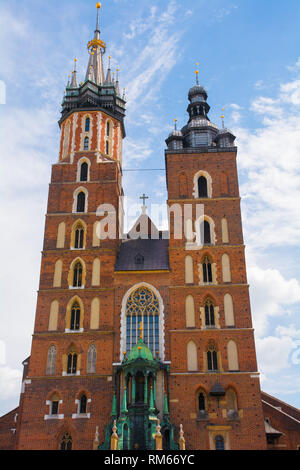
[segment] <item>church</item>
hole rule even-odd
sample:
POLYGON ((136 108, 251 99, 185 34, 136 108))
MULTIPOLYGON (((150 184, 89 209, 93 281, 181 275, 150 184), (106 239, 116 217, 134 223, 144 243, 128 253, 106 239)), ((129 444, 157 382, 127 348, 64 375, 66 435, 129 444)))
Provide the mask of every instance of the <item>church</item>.
POLYGON ((88 47, 89 57, 85 79, 79 83, 76 66, 66 87, 59 124, 61 132, 58 161, 53 165, 49 190, 35 324, 30 357, 25 360, 19 407, 0 419, 0 449, 24 450, 255 450, 300 448, 300 411, 261 391, 255 348, 246 270, 236 156, 235 135, 223 125, 221 129, 209 120, 208 92, 199 83, 197 71, 195 84, 187 92, 187 123, 181 130, 176 127, 166 139, 165 164, 169 214, 169 231, 159 231, 147 213, 145 194, 140 217, 128 233, 123 230, 124 213, 122 179, 122 150, 125 137, 126 96, 120 90, 119 77, 112 72, 110 62, 104 71, 103 58, 106 48, 100 32, 100 6, 98 2, 96 28, 88 47))

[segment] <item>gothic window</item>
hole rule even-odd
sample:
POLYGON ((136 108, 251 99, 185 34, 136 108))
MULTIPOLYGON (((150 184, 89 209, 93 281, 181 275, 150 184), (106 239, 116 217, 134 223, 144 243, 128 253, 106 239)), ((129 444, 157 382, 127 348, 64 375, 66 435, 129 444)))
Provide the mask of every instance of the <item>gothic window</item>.
POLYGON ((224 440, 223 436, 219 435, 218 434, 215 438, 215 449, 218 450, 223 450, 225 449, 224 440))
POLYGON ((198 180, 198 192, 199 198, 204 198, 208 197, 208 189, 207 180, 204 176, 200 176, 200 177, 198 180))
POLYGON ((128 354, 132 348, 137 342, 139 338, 139 330, 141 323, 143 326, 143 337, 144 341, 155 356, 159 349, 159 342, 160 338, 159 329, 159 301, 153 291, 146 287, 140 287, 133 292, 128 298, 126 306, 126 350, 128 354))
POLYGON ((205 220, 201 222, 200 229, 201 241, 203 245, 210 245, 211 243, 211 236, 210 223, 206 220, 205 220))
POLYGON ((72 352, 70 352, 67 357, 67 374, 71 375, 76 374, 77 370, 77 361, 78 357, 76 353, 72 352))
POLYGON ((90 119, 91 118, 87 117, 85 123, 85 132, 89 132, 90 130, 90 119))
POLYGON ((80 328, 80 314, 81 312, 79 304, 76 302, 72 305, 71 313, 70 330, 73 331, 79 330, 80 328))
POLYGON ((207 367, 209 371, 217 371, 218 369, 218 362, 217 351, 214 345, 210 345, 208 348, 207 353, 207 367))
POLYGON ((215 315, 214 306, 211 300, 209 299, 208 299, 205 304, 205 323, 206 327, 214 327, 215 325, 215 315))
POLYGON ((85 394, 84 394, 80 397, 79 406, 79 414, 86 414, 87 412, 87 398, 85 394))
POLYGON ((73 287, 81 287, 82 285, 82 277, 83 271, 82 264, 79 262, 77 262, 74 267, 73 276, 73 287))
POLYGON ((79 213, 81 213, 85 212, 85 207, 86 195, 82 190, 77 196, 77 207, 76 211, 79 213))
POLYGON ((75 230, 75 234, 74 247, 76 249, 82 249, 84 246, 84 229, 82 225, 80 224, 78 224, 75 230))
POLYGON ((70 434, 71 433, 66 432, 62 437, 60 443, 60 450, 72 450, 73 446, 73 442, 72 437, 70 434))
POLYGON ((200 392, 198 396, 198 410, 201 411, 205 411, 206 407, 205 402, 205 397, 203 392, 200 392))
POLYGON ((87 361, 87 373, 96 373, 96 367, 97 355, 97 351, 95 346, 94 344, 89 347, 87 361))
POLYGON ((81 164, 80 171, 80 181, 82 182, 86 182, 88 179, 88 163, 84 162, 81 164))
POLYGON ((56 369, 56 348, 55 346, 51 346, 48 351, 47 362, 46 375, 55 375, 56 369))
POLYGON ((110 123, 111 122, 107 121, 106 128, 106 136, 109 137, 110 135, 110 123))
POLYGON ((106 141, 106 153, 108 156, 109 152, 109 141, 106 141))
POLYGON ((206 283, 211 283, 213 282, 212 273, 212 266, 211 262, 208 257, 205 257, 202 264, 203 272, 203 282, 206 283))
POLYGON ((89 138, 87 137, 85 137, 84 142, 84 150, 89 150, 89 138))

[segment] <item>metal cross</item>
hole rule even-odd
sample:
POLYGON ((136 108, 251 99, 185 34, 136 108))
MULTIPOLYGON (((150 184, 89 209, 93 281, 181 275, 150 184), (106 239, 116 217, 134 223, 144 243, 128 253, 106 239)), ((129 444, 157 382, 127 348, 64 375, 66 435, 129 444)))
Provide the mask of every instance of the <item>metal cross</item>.
POLYGON ((143 200, 143 204, 145 207, 145 202, 148 198, 149 199, 149 197, 147 197, 144 193, 142 197, 139 198, 143 200))

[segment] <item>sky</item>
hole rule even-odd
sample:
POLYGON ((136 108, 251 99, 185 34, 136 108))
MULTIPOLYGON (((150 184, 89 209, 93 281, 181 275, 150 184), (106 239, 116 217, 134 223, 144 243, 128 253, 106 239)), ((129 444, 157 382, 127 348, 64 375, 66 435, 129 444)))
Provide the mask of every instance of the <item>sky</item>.
MULTIPOLYGON (((126 89, 127 110, 123 165, 127 170, 164 169, 165 141, 177 118, 179 128, 187 123, 188 90, 195 84, 195 70, 199 69, 199 81, 207 90, 211 121, 221 126, 221 114, 224 107, 225 124, 237 136, 239 176, 247 268, 258 362, 262 390, 300 408, 300 108, 300 0, 152 0, 103 0, 101 12, 101 34, 108 47, 104 63, 111 54, 113 68, 119 67, 121 87, 126 89)), ((22 361, 29 356, 34 323, 46 208, 51 167, 58 159, 59 130, 58 123, 64 90, 76 56, 79 79, 83 81, 88 61, 87 42, 92 38, 95 27, 96 13, 95 0, 53 0, 46 2, 39 0, 0 0, 0 154, 1 164, 0 207, 3 224, 0 247, 2 263, 0 291, 0 416, 17 406, 21 387, 22 361)), ((124 171, 123 187, 131 207, 134 203, 139 208, 141 196, 145 191, 151 204, 162 204, 167 198, 164 171, 124 171)), ((158 220, 153 220, 163 229, 165 220, 158 220)))

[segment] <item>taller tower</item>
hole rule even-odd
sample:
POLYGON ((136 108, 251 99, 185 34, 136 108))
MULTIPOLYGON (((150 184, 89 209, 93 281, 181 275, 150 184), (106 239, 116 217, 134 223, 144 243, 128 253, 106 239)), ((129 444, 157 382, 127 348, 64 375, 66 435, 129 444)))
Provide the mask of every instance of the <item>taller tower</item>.
POLYGON ((119 243, 118 238, 100 241, 96 216, 97 207, 106 202, 118 209, 120 197, 123 193, 121 179, 122 141, 125 136, 124 120, 125 110, 124 96, 120 96, 118 79, 114 80, 109 66, 104 77, 103 58, 106 46, 100 37, 99 16, 100 4, 97 4, 97 22, 94 37, 88 44, 90 58, 84 83, 78 83, 76 65, 67 86, 62 105, 62 114, 59 123, 61 133, 58 163, 53 164, 46 218, 36 316, 29 367, 23 384, 20 404, 17 449, 53 449, 66 448, 91 449, 97 425, 104 429, 109 418, 114 387, 112 374, 114 329, 114 268, 119 243))
POLYGON ((232 132, 224 127, 220 129, 208 119, 209 108, 206 89, 198 84, 198 71, 195 85, 189 90, 188 123, 180 131, 175 128, 166 141, 168 148, 165 152, 169 208, 175 207, 174 218, 171 210, 169 258, 170 262, 170 359, 171 363, 170 394, 171 419, 178 425, 180 419, 184 425, 186 439, 191 449, 265 449, 264 423, 261 402, 246 272, 241 218, 238 180, 236 163, 237 149, 234 145, 235 137, 232 132), (176 239, 179 215, 186 237, 176 239))

